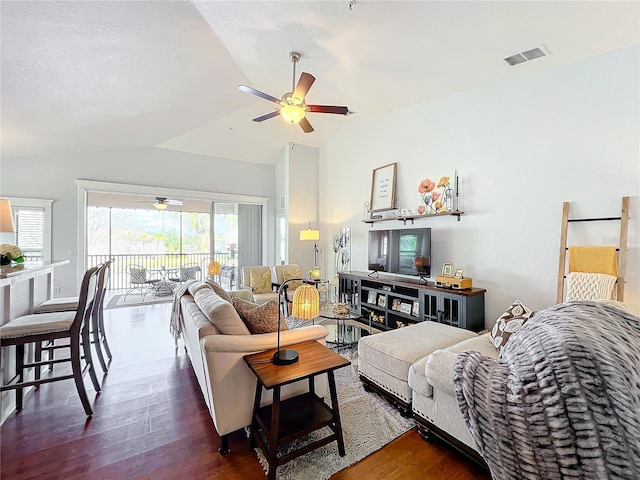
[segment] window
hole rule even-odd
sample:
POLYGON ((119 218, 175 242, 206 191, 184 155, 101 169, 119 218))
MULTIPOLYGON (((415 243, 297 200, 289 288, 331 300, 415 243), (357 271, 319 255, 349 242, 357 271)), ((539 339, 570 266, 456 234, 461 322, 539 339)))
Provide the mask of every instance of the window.
POLYGON ((33 199, 9 197, 5 197, 11 202, 15 231, 13 234, 7 234, 12 238, 2 238, 3 242, 15 244, 21 248, 24 254, 25 262, 34 262, 51 261, 51 210, 52 200, 33 199))

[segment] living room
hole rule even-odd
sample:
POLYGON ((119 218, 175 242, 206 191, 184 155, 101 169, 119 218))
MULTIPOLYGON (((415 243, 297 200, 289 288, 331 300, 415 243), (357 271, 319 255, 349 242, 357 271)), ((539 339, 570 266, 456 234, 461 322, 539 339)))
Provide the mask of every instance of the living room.
MULTIPOLYGON (((300 2, 296 19, 322 14, 340 21, 344 36, 321 24, 336 35, 324 38, 322 27, 302 29, 273 1, 263 13, 249 11, 256 3, 211 2, 119 2, 92 4, 53 2, 2 2, 2 143, 0 196, 52 199, 52 259, 71 261, 55 275, 61 296, 75 295, 84 267, 81 252, 78 179, 172 191, 264 197, 267 201, 263 264, 276 262, 276 218, 288 213, 289 260, 306 270, 313 265, 311 245, 297 241, 297 232, 310 222, 320 230, 319 263, 328 278, 334 274, 333 236, 346 226, 352 230, 352 270, 367 271, 367 234, 374 226, 362 222, 365 202, 370 201, 373 170, 397 162, 397 207, 417 211, 419 182, 458 174, 462 215, 417 219, 415 224, 432 228, 432 273, 447 261, 463 269, 477 287, 486 289, 485 317, 487 329, 516 297, 535 310, 555 304, 562 203, 570 200, 575 216, 597 217, 618 215, 622 195, 631 197, 625 301, 634 312, 640 312, 640 175, 639 8, 637 2, 450 2, 449 6, 435 2, 355 2, 349 7, 346 2, 300 2), (355 115, 308 115, 316 131, 309 135, 276 119, 257 124, 250 120, 271 110, 267 102, 237 90, 241 82, 275 95, 288 89, 292 67, 287 55, 292 48, 303 51, 297 72, 308 71, 317 77, 308 99, 320 103, 348 105, 355 115), (545 44, 550 54, 512 67, 503 62, 506 56, 545 44), (487 50, 479 60, 477 49, 461 58, 462 45, 476 42, 487 50), (400 35, 414 20, 420 27, 400 35), (395 90, 384 81, 388 75, 395 79, 395 90), (457 35, 436 36, 448 28, 457 35), (275 31, 264 32, 264 24, 275 25, 275 31), (218 3, 218 19, 210 18, 218 3)), ((617 228, 596 224, 574 231, 576 243, 616 244, 617 228)), ((381 228, 404 228, 391 218, 381 228)))

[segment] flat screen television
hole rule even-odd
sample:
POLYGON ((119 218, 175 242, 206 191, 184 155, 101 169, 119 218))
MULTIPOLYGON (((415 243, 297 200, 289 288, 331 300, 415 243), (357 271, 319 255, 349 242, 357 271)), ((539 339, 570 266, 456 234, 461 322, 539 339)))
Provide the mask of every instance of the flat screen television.
POLYGON ((431 242, 431 228, 413 228, 411 229, 383 230, 373 230, 369 232, 368 245, 368 269, 374 271, 419 276, 430 276, 431 242))

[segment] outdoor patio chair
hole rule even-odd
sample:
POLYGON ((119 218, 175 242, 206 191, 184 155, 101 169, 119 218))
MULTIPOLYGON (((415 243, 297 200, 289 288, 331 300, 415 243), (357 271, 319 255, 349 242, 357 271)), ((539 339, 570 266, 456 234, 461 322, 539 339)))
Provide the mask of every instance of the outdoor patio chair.
POLYGON ((181 267, 177 270, 178 275, 174 277, 170 277, 169 280, 176 283, 183 283, 189 280, 197 278, 198 274, 201 270, 201 267, 195 263, 186 264, 181 267))
POLYGON ((146 294, 153 290, 155 284, 162 280, 159 278, 149 278, 149 271, 145 267, 137 265, 129 265, 127 268, 127 272, 129 276, 129 281, 131 288, 124 294, 124 301, 131 292, 139 291, 143 301, 146 295, 146 294))

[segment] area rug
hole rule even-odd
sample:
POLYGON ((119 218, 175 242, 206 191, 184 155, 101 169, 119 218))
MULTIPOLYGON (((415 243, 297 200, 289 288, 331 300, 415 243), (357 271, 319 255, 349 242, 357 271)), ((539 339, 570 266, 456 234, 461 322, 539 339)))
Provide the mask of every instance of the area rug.
POLYGON ((126 300, 124 299, 125 295, 119 294, 120 295, 115 295, 109 300, 105 306, 106 309, 126 307, 140 306, 163 303, 168 303, 172 301, 173 297, 172 295, 155 297, 151 294, 145 296, 144 301, 141 295, 137 294, 130 294, 126 296, 126 300))
MULTIPOLYGON (((398 411, 382 398, 373 393, 365 392, 358 377, 357 366, 357 352, 354 346, 350 349, 342 348, 336 351, 353 362, 351 366, 335 370, 335 375, 340 414, 346 453, 344 457, 339 456, 337 445, 335 441, 321 447, 278 467, 276 471, 276 479, 281 480, 297 480, 302 479, 325 480, 335 473, 354 464, 368 455, 378 450, 413 427, 414 423, 412 419, 402 417, 398 411)), ((305 438, 291 443, 278 452, 288 452, 314 440, 328 435, 332 432, 326 427, 305 438)), ((268 469, 268 464, 261 451, 256 448, 258 458, 266 473, 268 469)))

